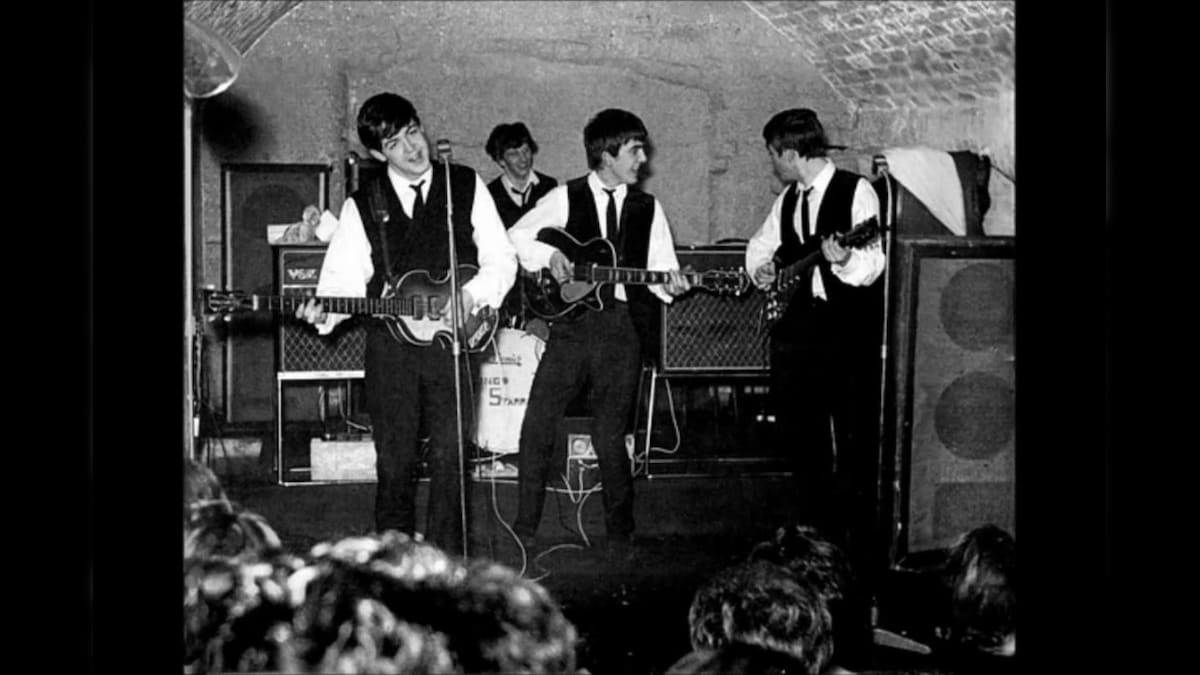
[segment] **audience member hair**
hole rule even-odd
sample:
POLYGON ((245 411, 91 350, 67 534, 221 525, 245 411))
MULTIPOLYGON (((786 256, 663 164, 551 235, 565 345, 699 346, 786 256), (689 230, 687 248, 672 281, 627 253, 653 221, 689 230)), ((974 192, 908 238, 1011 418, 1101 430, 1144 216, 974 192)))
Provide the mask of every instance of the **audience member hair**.
POLYGON ((190 672, 255 672, 288 670, 280 659, 279 644, 289 636, 295 602, 292 598, 288 578, 304 567, 302 559, 275 550, 260 558, 256 553, 234 557, 193 557, 184 562, 184 665, 191 665, 190 672))
POLYGON ((833 651, 832 622, 827 605, 818 593, 808 588, 786 569, 776 564, 762 560, 755 560, 723 570, 698 589, 689 610, 690 641, 694 650, 723 650, 734 644, 749 645, 788 655, 802 664, 805 672, 814 675, 822 672, 829 663, 833 651))
POLYGON ((807 525, 794 524, 778 528, 773 537, 754 546, 748 556, 749 560, 762 560, 780 565, 792 573, 803 586, 819 596, 826 604, 832 617, 835 649, 839 656, 854 655, 870 645, 870 630, 867 607, 860 590, 855 587, 855 580, 848 560, 841 548, 831 542, 817 529, 807 525))
POLYGON ((648 133, 641 119, 632 113, 621 109, 606 109, 597 113, 586 125, 584 131, 584 142, 589 168, 594 170, 602 167, 602 154, 606 152, 615 157, 626 142, 633 140, 648 144, 648 133))
POLYGON ((494 160, 499 162, 506 151, 528 145, 532 154, 536 155, 538 151, 538 146, 526 125, 520 121, 509 124, 500 124, 493 128, 485 144, 486 153, 494 160))
POLYGON ((974 529, 961 536, 951 548, 945 569, 951 597, 950 620, 946 636, 949 641, 967 647, 998 654, 1009 654, 1015 647, 1016 613, 1016 561, 1015 542, 1012 536, 997 526, 988 524, 974 529))
POLYGON ((189 458, 184 462, 184 490, 183 499, 185 508, 197 503, 204 503, 212 501, 229 501, 218 479, 211 469, 205 465, 189 458))
POLYGON ((463 672, 468 673, 499 672, 574 673, 576 631, 544 588, 497 563, 483 562, 467 566, 432 546, 393 531, 380 536, 356 537, 313 547, 313 566, 292 578, 295 598, 301 600, 293 624, 295 631, 290 656, 300 668, 336 669, 340 672, 463 672))
POLYGON ((282 543, 278 535, 263 516, 236 506, 228 502, 215 501, 200 505, 193 509, 184 540, 184 559, 199 558, 252 556, 282 551, 282 543))

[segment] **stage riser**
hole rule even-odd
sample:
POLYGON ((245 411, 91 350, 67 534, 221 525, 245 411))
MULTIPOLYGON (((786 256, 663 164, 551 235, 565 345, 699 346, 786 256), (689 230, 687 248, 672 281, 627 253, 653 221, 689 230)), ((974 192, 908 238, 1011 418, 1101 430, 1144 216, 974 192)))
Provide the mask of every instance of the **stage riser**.
MULTIPOLYGON (((759 532, 764 539, 776 526, 790 520, 795 485, 789 477, 762 477, 744 478, 715 478, 709 477, 636 479, 635 484, 635 519, 638 535, 650 537, 675 536, 746 535, 759 532)), ((260 487, 238 490, 240 504, 265 516, 286 541, 314 542, 369 532, 372 527, 375 487, 373 483, 260 487)), ((517 511, 517 486, 512 479, 472 482, 469 490, 471 542, 476 549, 491 546, 510 536, 501 520, 511 526, 517 511)), ((598 490, 582 501, 582 508, 565 493, 548 493, 539 536, 552 542, 583 543, 582 531, 591 542, 604 537, 602 494, 598 490)), ((418 483, 417 523, 425 523, 428 481, 418 483)), ((560 479, 552 489, 565 489, 560 479)))

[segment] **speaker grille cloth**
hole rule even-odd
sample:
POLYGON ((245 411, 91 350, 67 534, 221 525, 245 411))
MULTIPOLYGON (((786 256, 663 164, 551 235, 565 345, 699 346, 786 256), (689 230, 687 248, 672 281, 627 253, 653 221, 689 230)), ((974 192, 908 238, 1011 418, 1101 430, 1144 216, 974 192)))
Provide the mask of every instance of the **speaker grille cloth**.
MULTIPOLYGON (((328 336, 320 336, 314 328, 290 316, 280 317, 280 372, 360 371, 364 369, 365 330, 358 317, 351 317, 341 324, 328 336)), ((325 251, 284 250, 280 252, 280 283, 282 295, 310 295, 314 293, 325 251)))
MULTIPOLYGON (((698 290, 678 298, 663 309, 660 363, 664 372, 712 372, 765 371, 768 366, 768 343, 766 333, 759 333, 759 321, 766 298, 762 292, 752 288, 741 296, 720 295, 698 290)), ((720 246, 676 251, 681 268, 691 266, 697 273, 714 269, 740 270, 744 265, 745 246, 720 246)))
POLYGON ((989 522, 1015 533, 1013 494, 1015 462, 1015 401, 1012 296, 1013 261, 924 259, 921 263, 917 292, 917 334, 915 338, 913 398, 913 433, 911 445, 908 550, 917 551, 948 545, 958 535, 989 522))

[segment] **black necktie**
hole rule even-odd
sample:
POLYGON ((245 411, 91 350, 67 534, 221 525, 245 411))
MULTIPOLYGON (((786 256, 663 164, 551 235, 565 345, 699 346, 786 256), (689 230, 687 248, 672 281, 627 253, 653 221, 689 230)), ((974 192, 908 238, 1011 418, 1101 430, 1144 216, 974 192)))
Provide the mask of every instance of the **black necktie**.
POLYGON ((412 209, 412 214, 411 218, 414 222, 417 218, 424 205, 421 188, 422 188, 424 181, 409 186, 414 190, 415 194, 412 209))
POLYGON ((808 197, 813 188, 804 189, 802 193, 801 210, 802 235, 801 236, 802 240, 807 241, 812 234, 810 228, 809 206, 808 197))
POLYGON ((608 201, 606 215, 606 239, 615 243, 617 239, 618 220, 614 194, 615 189, 603 189, 608 195, 608 201))
POLYGON ((526 199, 526 195, 529 191, 529 187, 530 186, 526 185, 526 189, 522 190, 517 190, 516 187, 509 187, 509 191, 510 189, 514 195, 521 195, 521 204, 523 208, 524 203, 524 199, 526 199))

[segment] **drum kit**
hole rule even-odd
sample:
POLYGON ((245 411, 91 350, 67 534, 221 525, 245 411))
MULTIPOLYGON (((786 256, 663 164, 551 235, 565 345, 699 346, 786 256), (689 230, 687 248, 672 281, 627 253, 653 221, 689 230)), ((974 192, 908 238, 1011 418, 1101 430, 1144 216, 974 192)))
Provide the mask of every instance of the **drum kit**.
POLYGON ((478 473, 498 477, 516 475, 515 456, 519 450, 519 437, 534 377, 549 335, 549 325, 543 320, 534 316, 526 320, 523 315, 502 313, 501 324, 479 368, 479 386, 476 407, 476 426, 474 442, 484 456, 478 473))

